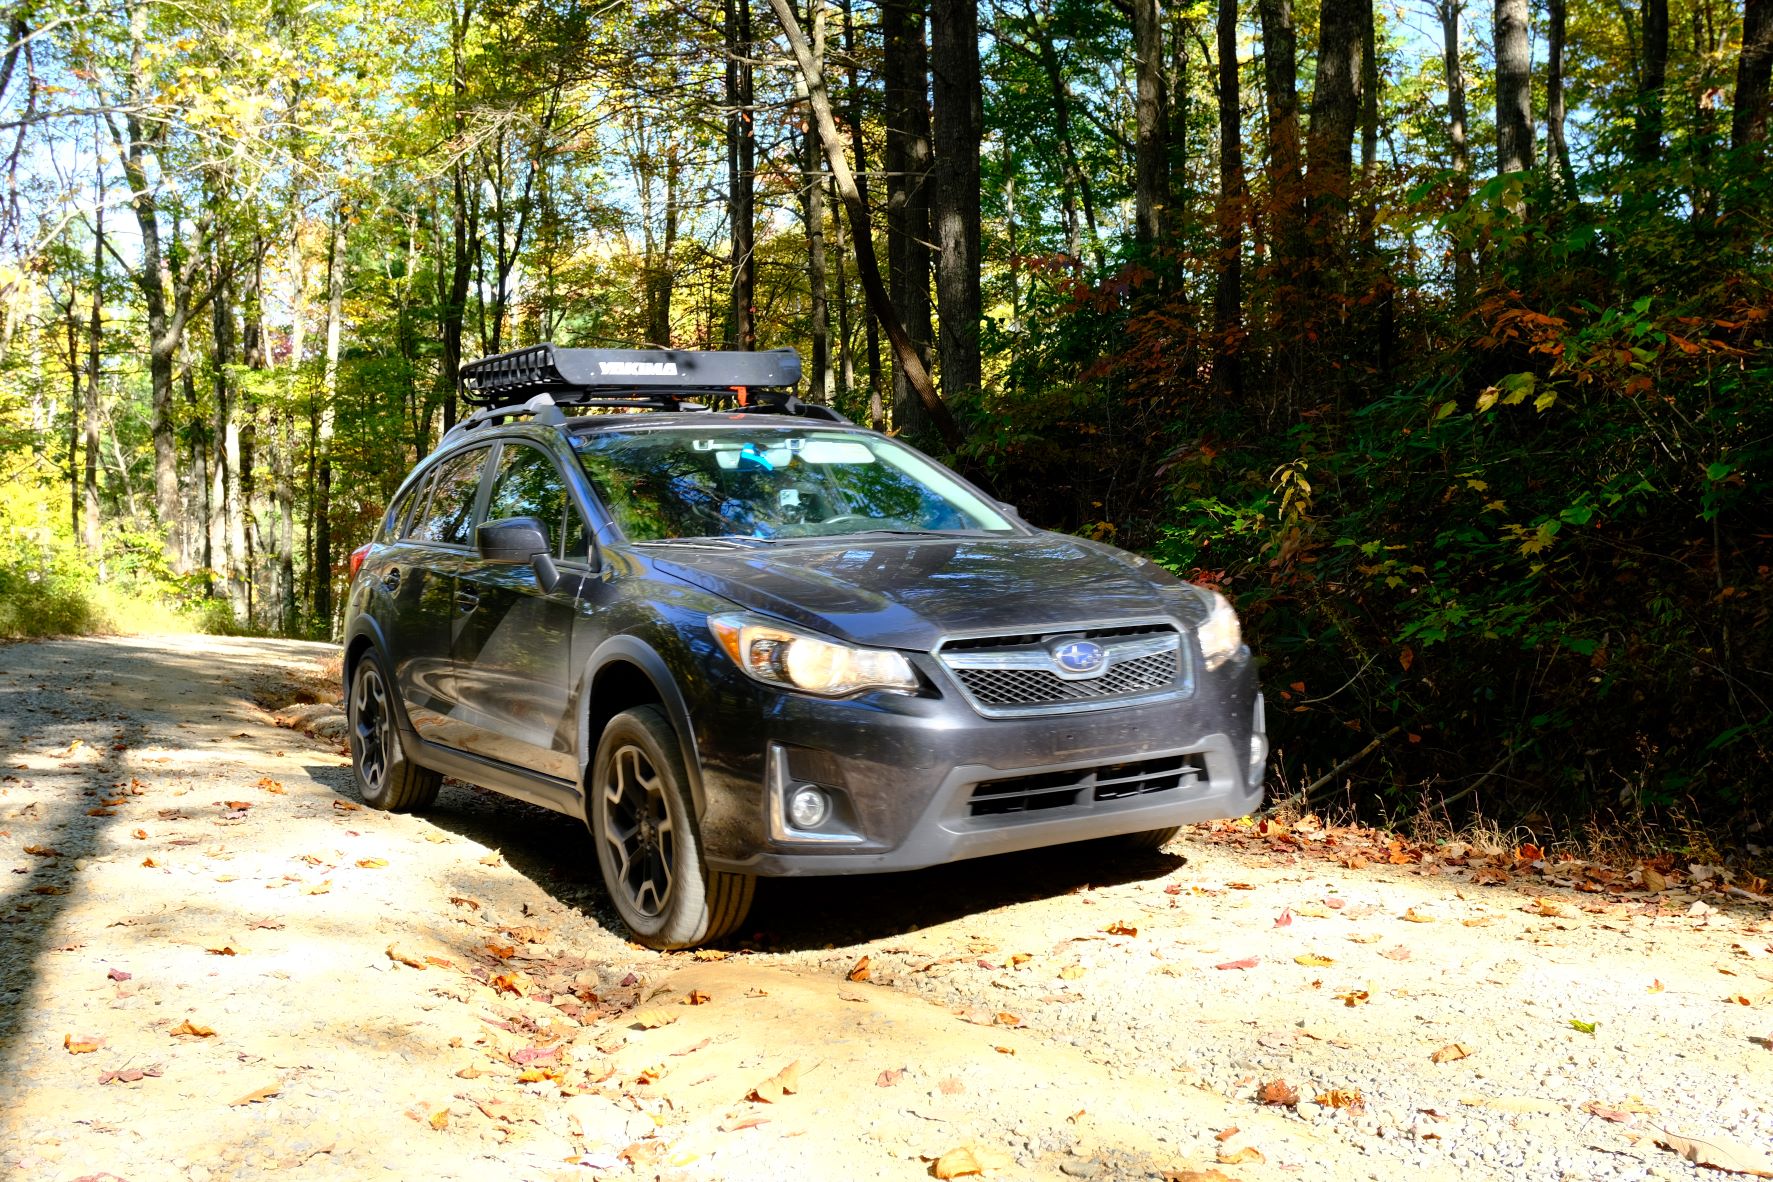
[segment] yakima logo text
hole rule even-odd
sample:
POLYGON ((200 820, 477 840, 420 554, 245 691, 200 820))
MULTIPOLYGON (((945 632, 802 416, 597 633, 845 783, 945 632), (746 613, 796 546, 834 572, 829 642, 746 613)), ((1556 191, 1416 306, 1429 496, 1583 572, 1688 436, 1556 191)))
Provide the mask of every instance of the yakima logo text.
POLYGON ((599 361, 601 375, 628 376, 678 376, 678 371, 675 362, 609 361, 599 361))

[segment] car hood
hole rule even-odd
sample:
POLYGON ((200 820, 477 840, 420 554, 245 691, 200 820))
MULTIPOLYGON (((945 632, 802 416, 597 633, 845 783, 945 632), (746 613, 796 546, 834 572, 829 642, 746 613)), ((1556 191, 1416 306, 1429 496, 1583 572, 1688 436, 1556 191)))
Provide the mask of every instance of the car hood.
POLYGON ((655 569, 748 608, 860 644, 929 651, 946 635, 1019 633, 1177 613, 1176 599, 1158 584, 1184 585, 1147 561, 1108 547, 1057 534, 1042 533, 1005 538, 855 538, 829 543, 787 542, 763 551, 734 552, 690 545, 659 547, 649 554, 655 569))

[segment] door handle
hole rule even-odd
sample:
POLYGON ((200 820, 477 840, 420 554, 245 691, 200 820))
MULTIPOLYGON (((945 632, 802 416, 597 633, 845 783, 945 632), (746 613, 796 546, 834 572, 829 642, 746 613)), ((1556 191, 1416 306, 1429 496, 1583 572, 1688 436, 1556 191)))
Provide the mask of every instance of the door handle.
POLYGON ((392 595, 397 591, 401 581, 401 574, 398 568, 390 568, 383 576, 379 582, 384 591, 392 595))
POLYGON ((475 591, 464 589, 458 589, 455 594, 455 602, 458 609, 464 613, 471 612, 477 608, 479 603, 479 596, 475 591))

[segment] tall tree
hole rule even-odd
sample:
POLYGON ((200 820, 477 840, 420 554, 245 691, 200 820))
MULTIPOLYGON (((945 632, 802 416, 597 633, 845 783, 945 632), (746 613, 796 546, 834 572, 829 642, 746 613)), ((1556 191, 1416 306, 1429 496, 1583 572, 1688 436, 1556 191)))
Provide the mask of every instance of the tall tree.
POLYGON ((1297 92, 1297 36, 1291 0, 1259 0, 1267 121, 1267 175, 1272 238, 1281 258, 1291 257, 1298 250, 1297 235, 1304 213, 1297 92))
POLYGON ((844 154, 844 145, 835 125, 823 77, 814 70, 811 52, 788 0, 769 0, 783 27, 800 70, 808 85, 809 100, 834 183, 848 211, 862 285, 893 346, 897 360, 920 397, 922 408, 948 448, 958 449, 964 440, 960 430, 922 363, 911 340, 895 314, 874 253, 870 215, 844 154))
POLYGON ((752 16, 750 0, 725 0, 726 88, 727 207, 731 250, 727 347, 748 350, 756 348, 755 165, 756 151, 752 16))
MULTIPOLYGON (((801 204, 807 244, 807 270, 810 318, 810 356, 811 390, 820 401, 830 403, 836 386, 831 360, 824 201, 825 181, 817 132, 808 102, 802 138, 801 204)), ((808 0, 808 18, 815 69, 822 77, 825 65, 827 24, 825 0, 808 0)), ((803 103, 806 99, 807 90, 804 78, 796 83, 803 103)))
POLYGON ((1533 124, 1530 98, 1531 64, 1528 24, 1528 0, 1495 0, 1494 16, 1497 170, 1499 174, 1521 173, 1534 166, 1533 124))
POLYGON ((344 290, 346 285, 345 216, 342 199, 336 202, 332 211, 328 251, 328 291, 325 350, 320 395, 319 423, 315 444, 317 471, 314 515, 314 587, 313 610, 315 621, 331 636, 333 627, 333 568, 331 523, 334 464, 332 445, 335 430, 339 360, 342 331, 344 290))
MULTIPOLYGON (((1135 161, 1134 176, 1136 241, 1146 249, 1163 239, 1169 194, 1168 101, 1165 72, 1163 16, 1159 0, 1131 0, 1136 93, 1135 112, 1135 161)), ((942 21, 935 22, 938 43, 942 38, 942 21)), ((975 4, 954 4, 949 6, 975 8, 975 4)))
POLYGON ((88 327, 83 407, 84 439, 84 458, 82 486, 84 545, 89 555, 102 566, 102 544, 98 474, 100 459, 101 368, 103 345, 103 308, 105 232, 104 223, 104 187, 102 171, 99 176, 97 205, 94 216, 91 282, 92 287, 88 327))
POLYGON ((1237 56, 1237 0, 1219 0, 1217 18, 1217 86, 1219 137, 1219 198, 1217 205, 1218 256, 1214 308, 1215 349, 1213 370, 1215 386, 1236 398, 1242 395, 1241 340, 1244 176, 1243 172, 1239 74, 1237 56))
MULTIPOLYGON (((1448 133, 1451 156, 1451 198, 1454 209, 1462 209, 1469 199, 1471 163, 1467 134, 1467 109, 1466 88, 1461 51, 1461 20, 1465 0, 1437 0, 1436 9, 1442 28, 1443 63, 1446 80, 1448 133)), ((1455 307, 1463 309, 1469 305, 1474 286, 1474 268, 1471 253, 1459 239, 1455 230, 1453 245, 1455 307)))
MULTIPOLYGON (((929 94, 929 54, 925 37, 925 0, 882 0, 880 16, 882 26, 885 139, 884 163, 887 175, 887 229, 888 280, 894 311, 926 372, 933 364, 930 294, 931 228, 929 180, 932 164, 929 94)), ((924 429, 920 397, 904 365, 896 363, 893 370, 893 420, 896 427, 915 437, 924 429)))
POLYGON ((1565 200, 1574 201, 1577 197, 1577 185, 1565 132, 1565 58, 1567 19, 1566 0, 1548 0, 1547 127, 1552 159, 1554 192, 1560 192, 1565 200))
POLYGON ((1660 156, 1664 116, 1664 87, 1666 82, 1669 47, 1669 21, 1668 0, 1642 0, 1642 63, 1632 150, 1639 163, 1653 162, 1660 156))
POLYGON ((1307 147, 1307 176, 1314 233, 1327 240, 1337 238, 1348 207, 1354 135, 1360 109, 1362 89, 1361 66, 1363 35, 1371 0, 1324 0, 1320 16, 1320 34, 1307 147))
POLYGON ((1745 0, 1741 48, 1738 60, 1732 112, 1732 147, 1739 149, 1750 143, 1764 142, 1768 137, 1770 72, 1773 72, 1773 0, 1745 0))
POLYGON ((962 401, 976 395, 983 379, 979 339, 982 314, 981 269, 981 171, 980 144, 984 131, 976 0, 934 0, 931 8, 935 189, 932 217, 938 251, 936 274, 938 292, 940 376, 945 399, 962 401))

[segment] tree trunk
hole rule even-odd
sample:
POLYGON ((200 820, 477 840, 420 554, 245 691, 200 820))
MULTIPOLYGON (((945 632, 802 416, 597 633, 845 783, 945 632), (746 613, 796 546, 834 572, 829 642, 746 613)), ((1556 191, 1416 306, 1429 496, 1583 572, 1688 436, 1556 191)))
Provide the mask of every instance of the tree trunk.
POLYGON ((1370 1, 1363 6, 1361 95, 1360 214, 1359 236, 1364 251, 1370 256, 1376 248, 1375 201, 1374 190, 1377 164, 1379 71, 1377 57, 1375 4, 1370 1))
MULTIPOLYGON (((1081 264, 1082 260, 1082 237, 1088 238, 1092 262, 1097 273, 1105 270, 1097 224, 1094 196, 1088 175, 1081 166, 1073 133, 1072 98, 1052 36, 1045 28, 1036 25, 1036 42, 1026 50, 1037 59, 1048 82, 1053 104, 1054 131, 1061 153, 1063 190, 1062 195, 1067 223, 1067 252, 1081 264), (1084 233, 1080 235, 1076 208, 1081 203, 1084 233)), ((1017 45, 1012 39, 1007 44, 1017 45)))
POLYGON ((212 239, 211 321, 216 452, 214 476, 217 538, 223 559, 224 588, 237 623, 248 622, 245 567, 246 549, 241 486, 242 450, 237 402, 239 393, 233 369, 236 363, 235 344, 234 286, 227 274, 225 259, 226 240, 220 228, 225 223, 220 200, 215 198, 217 231, 212 239))
MULTIPOLYGON (((809 108, 802 143, 802 208, 807 238, 811 344, 809 394, 818 401, 829 405, 836 389, 831 359, 824 222, 824 175, 818 139, 809 108)), ((808 10, 812 52, 817 73, 823 77, 826 45, 826 12, 824 0, 809 0, 808 10)), ((803 78, 798 84, 803 100, 807 92, 803 78)))
POLYGON ((756 145, 754 121, 753 40, 750 0, 726 0, 724 26, 727 59, 726 70, 728 205, 731 251, 727 347, 750 351, 756 347, 755 302, 755 159, 756 145))
POLYGON ((320 392, 319 423, 315 446, 317 455, 316 504, 314 512, 314 617, 329 638, 333 632, 333 566, 330 523, 331 491, 333 473, 330 446, 334 431, 343 298, 345 283, 345 239, 342 199, 335 199, 329 243, 327 323, 324 367, 320 392))
MULTIPOLYGON (((458 415, 457 376, 463 360, 463 341, 467 299, 477 254, 479 201, 471 200, 468 152, 462 143, 451 168, 452 224, 451 252, 447 268, 440 264, 438 272, 441 357, 438 378, 444 405, 444 430, 453 427, 458 415)), ((472 0, 463 0, 459 8, 451 6, 452 91, 453 95, 452 127, 458 144, 465 139, 467 128, 466 46, 473 9, 472 0)), ((329 617, 320 617, 330 627, 329 617)))
MULTIPOLYGON (((1465 0, 1440 0, 1437 11, 1442 26, 1444 62, 1447 84, 1448 131, 1451 148, 1452 200, 1455 207, 1462 210, 1469 198, 1470 157, 1467 136, 1467 102, 1460 48, 1460 20, 1465 0)), ((1453 244, 1455 308, 1462 310, 1469 306, 1475 284, 1473 260, 1470 252, 1459 241, 1455 233, 1453 244)))
POLYGON ((1220 192, 1217 206, 1218 258, 1215 298, 1215 337, 1214 382, 1220 390, 1236 399, 1242 395, 1241 368, 1241 264, 1244 190, 1237 41, 1237 0, 1220 0, 1217 21, 1220 192))
POLYGON ((845 238, 842 216, 832 218, 833 242, 833 275, 838 324, 837 337, 837 371, 836 392, 846 401, 855 388, 856 376, 845 262, 845 238))
POLYGON ((104 192, 101 174, 95 213, 91 302, 88 325, 83 414, 84 455, 82 487, 84 508, 83 539, 85 549, 98 565, 100 578, 104 577, 98 479, 100 447, 100 421, 103 293, 105 232, 104 227, 104 192))
MULTIPOLYGON (((842 0, 845 53, 848 60, 848 118, 856 163, 858 194, 865 210, 870 202, 866 181, 866 156, 864 151, 862 93, 858 77, 856 42, 851 0, 842 0)), ((879 432, 886 428, 879 361, 878 320, 865 300, 863 309, 871 427, 879 432)), ((861 244, 857 248, 859 270, 861 244)), ((871 241, 867 249, 873 250, 871 241)), ((842 219, 835 219, 840 226, 842 219)))
MULTIPOLYGON (((936 233, 940 374, 944 398, 950 402, 975 400, 983 383, 979 333, 982 316, 981 269, 981 173, 980 144, 984 133, 976 0, 935 0, 930 13, 936 184, 933 222, 936 233)), ((1161 124, 1156 139, 1162 145, 1161 124)))
POLYGON ((1534 163, 1533 127, 1530 100, 1530 51, 1528 35, 1528 0, 1495 0, 1494 18, 1497 152, 1499 174, 1519 173, 1532 168, 1534 163))
MULTIPOLYGON (((911 344, 921 369, 928 372, 933 363, 930 294, 931 257, 931 225, 928 185, 931 162, 929 89, 924 0, 883 0, 880 13, 884 48, 883 63, 887 216, 888 280, 894 314, 911 344)), ((895 362, 893 369, 893 425, 914 439, 926 433, 921 396, 904 365, 895 362)), ((858 266, 862 244, 857 241, 858 266)))
POLYGON ((1669 45, 1669 16, 1667 0, 1642 0, 1642 66, 1633 141, 1634 155, 1639 163, 1652 163, 1660 157, 1664 112, 1663 88, 1666 80, 1669 45))
POLYGON ((1548 0, 1549 29, 1548 34, 1547 93, 1548 136, 1553 155, 1553 191, 1567 201, 1575 201, 1578 196, 1576 180, 1565 135, 1564 57, 1566 36, 1566 0, 1548 0))
POLYGON ((888 335, 899 363, 918 393, 924 410, 950 450, 957 450, 965 440, 923 365, 908 334, 896 317, 878 267, 873 248, 873 236, 868 210, 844 155, 844 148, 829 107, 823 78, 814 71, 811 53, 788 0, 769 0, 783 27, 801 72, 808 82, 809 100, 834 182, 849 214, 860 277, 868 297, 888 335))
POLYGON ((1276 245, 1278 256, 1284 260, 1295 258, 1301 248, 1297 238, 1304 213, 1296 85, 1297 69, 1296 27, 1290 0, 1260 0, 1259 11, 1261 23, 1268 134, 1267 170, 1271 216, 1270 238, 1276 245))
MULTIPOLYGON (((1164 240, 1166 212, 1169 198, 1168 99, 1164 66, 1163 20, 1159 0, 1131 0, 1136 95, 1135 110, 1136 143, 1134 177, 1136 242, 1147 250, 1164 240)), ((943 22, 935 22, 939 42, 943 22)))
POLYGON ((1348 209, 1353 139, 1362 99, 1361 68, 1363 33, 1372 0, 1324 0, 1320 20, 1320 38, 1307 147, 1309 202, 1314 232, 1323 241, 1339 240, 1342 221, 1348 209))
POLYGON ((1768 138, 1770 74, 1773 70, 1773 0, 1745 0, 1741 50, 1738 58, 1732 116, 1732 148, 1740 149, 1751 143, 1762 143, 1768 138))

